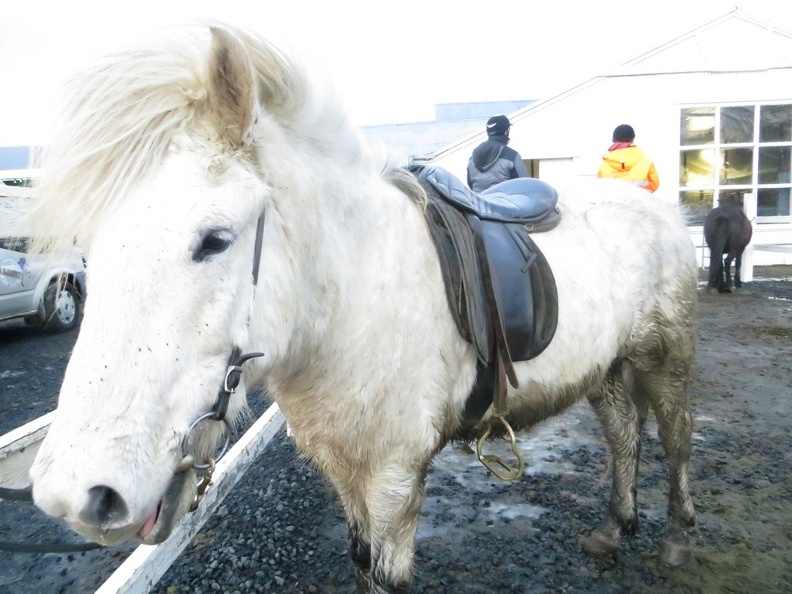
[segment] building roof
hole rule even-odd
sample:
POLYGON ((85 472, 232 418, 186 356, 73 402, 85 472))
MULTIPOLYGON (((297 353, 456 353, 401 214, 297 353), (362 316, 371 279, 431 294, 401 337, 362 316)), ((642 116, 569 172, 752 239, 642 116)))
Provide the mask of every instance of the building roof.
POLYGON ((369 126, 363 127, 364 134, 370 141, 383 143, 386 147, 392 164, 397 165, 409 165, 413 156, 432 153, 448 145, 462 136, 467 136, 482 127, 482 122, 479 118, 474 120, 452 120, 369 126))
MULTIPOLYGON (((632 76, 668 74, 735 72, 752 72, 792 68, 792 33, 786 32, 748 16, 738 7, 729 12, 625 63, 616 71, 595 76, 565 91, 533 103, 509 114, 512 123, 517 129, 521 120, 534 116, 543 110, 604 81, 632 76)), ((476 130, 466 136, 461 136, 448 145, 434 152, 415 155, 413 160, 417 162, 431 162, 460 150, 469 151, 471 146, 481 142, 484 137, 483 132, 476 130)))
POLYGON ((30 178, 36 176, 36 170, 31 167, 33 156, 37 151, 38 147, 20 146, 13 147, 0 147, 0 183, 4 180, 14 180, 30 178))
POLYGON ((362 127, 365 136, 371 141, 383 143, 387 149, 393 165, 408 165, 416 155, 425 155, 439 150, 460 138, 484 130, 486 121, 490 116, 502 113, 510 113, 532 103, 532 99, 508 101, 439 104, 435 106, 436 117, 435 121, 367 126, 362 127))
POLYGON ((677 72, 682 64, 685 71, 723 71, 763 69, 778 67, 789 67, 792 63, 792 33, 784 31, 747 15, 738 8, 625 63, 623 70, 644 73, 654 73, 672 70, 677 72))

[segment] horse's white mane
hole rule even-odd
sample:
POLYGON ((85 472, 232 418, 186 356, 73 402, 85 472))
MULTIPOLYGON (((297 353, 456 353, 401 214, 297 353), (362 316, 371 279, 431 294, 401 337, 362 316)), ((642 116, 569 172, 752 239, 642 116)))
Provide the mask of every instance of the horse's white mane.
MULTIPOLYGON (((207 82, 208 77, 209 27, 205 23, 156 42, 109 56, 97 65, 77 75, 67 84, 65 105, 52 143, 43 154, 41 182, 37 186, 37 198, 27 221, 35 234, 34 249, 52 249, 76 242, 86 248, 103 213, 131 190, 160 161, 175 135, 188 130, 210 129, 203 120, 208 109, 207 82)), ((351 133, 347 115, 334 96, 312 86, 293 58, 288 58, 264 39, 238 28, 213 24, 229 31, 243 43, 258 77, 258 98, 265 113, 291 134, 300 134, 305 142, 324 152, 344 155, 352 162, 360 159, 362 134, 351 133)))

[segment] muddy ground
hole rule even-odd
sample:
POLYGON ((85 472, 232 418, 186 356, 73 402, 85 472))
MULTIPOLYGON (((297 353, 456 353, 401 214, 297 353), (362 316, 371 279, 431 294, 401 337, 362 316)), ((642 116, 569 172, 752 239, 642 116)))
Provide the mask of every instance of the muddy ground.
MULTIPOLYGON (((663 458, 653 423, 646 428, 638 490, 641 525, 637 535, 624 541, 616 558, 591 559, 582 551, 579 539, 598 524, 606 506, 610 484, 607 448, 591 411, 584 404, 519 438, 530 468, 519 482, 507 484, 492 478, 470 455, 450 447, 440 454, 430 476, 419 536, 414 593, 553 592, 634 593, 792 593, 792 280, 791 268, 758 270, 760 279, 727 296, 700 291, 700 339, 696 370, 690 391, 695 428, 691 475, 692 496, 698 512, 693 560, 687 567, 671 571, 656 566, 656 545, 664 524, 666 483, 663 458)), ((355 580, 346 551, 346 530, 340 506, 326 482, 311 467, 297 459, 289 439, 281 435, 153 591, 162 594, 206 592, 353 592, 355 580)), ((75 334, 48 336, 18 324, 0 325, 0 434, 51 410, 75 334)), ((93 592, 128 554, 129 547, 74 554, 14 555, 0 552, 0 593, 64 592, 80 594, 93 592)), ((69 538, 69 534, 20 502, 0 502, 0 540, 69 538)), ((263 397, 253 405, 264 407, 263 397)))

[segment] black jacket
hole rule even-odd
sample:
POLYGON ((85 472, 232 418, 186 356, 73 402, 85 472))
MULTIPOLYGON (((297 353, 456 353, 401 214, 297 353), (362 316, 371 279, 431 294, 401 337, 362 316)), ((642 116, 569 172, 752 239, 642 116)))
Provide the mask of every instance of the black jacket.
POLYGON ((507 146, 509 138, 505 135, 494 135, 474 149, 468 164, 467 173, 467 184, 474 192, 480 192, 496 184, 506 180, 521 177, 529 177, 528 171, 518 152, 507 146))

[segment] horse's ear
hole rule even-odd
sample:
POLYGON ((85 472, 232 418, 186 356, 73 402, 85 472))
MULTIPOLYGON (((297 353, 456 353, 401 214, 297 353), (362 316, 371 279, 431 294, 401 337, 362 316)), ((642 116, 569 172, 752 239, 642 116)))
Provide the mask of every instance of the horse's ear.
POLYGON ((241 148, 250 141, 258 107, 256 81, 250 57, 240 41, 227 30, 217 27, 211 27, 212 47, 209 65, 209 103, 221 137, 235 147, 241 148))

